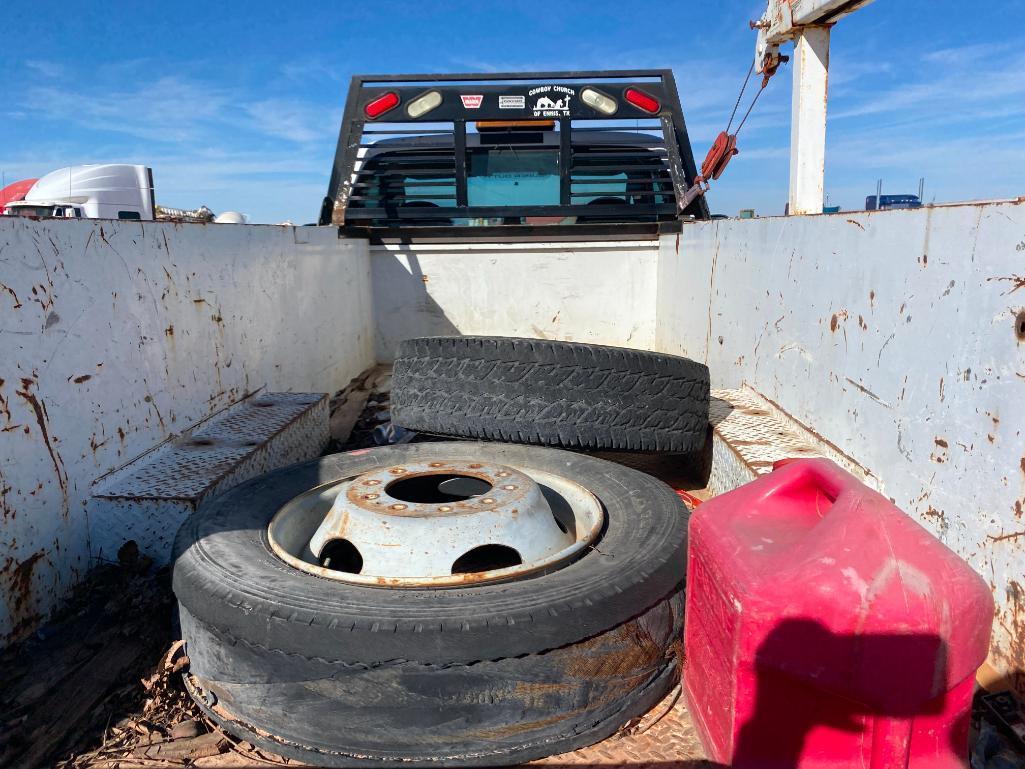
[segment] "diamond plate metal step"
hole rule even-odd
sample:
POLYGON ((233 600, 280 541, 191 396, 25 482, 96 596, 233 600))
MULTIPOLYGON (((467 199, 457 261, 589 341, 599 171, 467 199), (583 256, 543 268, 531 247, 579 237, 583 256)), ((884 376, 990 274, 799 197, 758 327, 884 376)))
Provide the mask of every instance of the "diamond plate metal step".
POLYGON ((318 456, 328 443, 328 397, 322 393, 265 393, 246 399, 204 422, 186 434, 164 444, 100 480, 87 506, 91 538, 92 556, 115 561, 119 547, 133 539, 141 552, 161 565, 169 560, 173 539, 182 521, 205 501, 246 480, 277 468, 318 456))
POLYGON ((752 389, 712 390, 709 418, 713 428, 712 465, 708 488, 711 496, 728 492, 772 470, 773 463, 782 459, 817 457, 829 458, 877 491, 883 492, 881 480, 836 447, 793 418, 774 403, 752 389))

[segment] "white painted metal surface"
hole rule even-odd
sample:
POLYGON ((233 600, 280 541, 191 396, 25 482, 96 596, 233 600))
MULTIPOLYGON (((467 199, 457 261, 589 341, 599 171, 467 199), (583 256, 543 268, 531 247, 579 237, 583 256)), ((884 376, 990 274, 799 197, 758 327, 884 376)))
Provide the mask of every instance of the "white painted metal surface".
POLYGON ((89 567, 86 506, 93 480, 254 390, 335 391, 374 362, 369 259, 365 243, 340 241, 333 229, 68 220, 35 221, 0 217, 0 643, 33 627, 89 567))
POLYGON ((1025 688, 1025 541, 1025 278, 1021 267, 1025 243, 1025 203, 997 203, 811 217, 721 221, 685 225, 683 235, 662 237, 656 349, 687 355, 710 365, 713 387, 752 386, 879 478, 891 498, 963 557, 991 584, 998 606, 991 664, 1023 693, 1025 688))
POLYGON ((824 195, 825 144, 830 28, 822 26, 804 27, 794 40, 789 197, 789 213, 794 214, 822 214, 824 195))
POLYGON ((99 481, 87 505, 92 557, 115 562, 119 550, 127 541, 135 541, 139 551, 160 566, 169 562, 175 534, 185 518, 209 499, 256 475, 319 456, 328 443, 328 396, 322 393, 260 393, 228 408, 177 439, 171 440, 99 481))
POLYGON ((374 303, 378 361, 393 361, 397 342, 417 335, 478 334, 541 338, 646 348, 654 342, 654 301, 658 249, 656 240, 594 243, 532 243, 375 246, 371 248, 374 282, 374 303))

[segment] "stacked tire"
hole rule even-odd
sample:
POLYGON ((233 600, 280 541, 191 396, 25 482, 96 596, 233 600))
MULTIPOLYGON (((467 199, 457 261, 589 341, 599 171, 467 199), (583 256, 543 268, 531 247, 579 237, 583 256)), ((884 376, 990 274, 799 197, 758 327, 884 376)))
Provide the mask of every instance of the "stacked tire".
POLYGON ((190 666, 185 683, 201 708, 230 733, 273 753, 317 766, 506 766, 576 749, 604 739, 664 698, 679 680, 687 511, 671 488, 644 473, 570 449, 694 452, 703 448, 707 432, 708 372, 701 364, 662 354, 539 340, 463 337, 408 340, 402 344, 393 375, 392 416, 403 427, 473 440, 416 443, 334 455, 273 472, 237 486, 189 518, 176 537, 174 585, 190 666), (513 580, 445 588, 392 588, 320 578, 284 563, 268 544, 268 525, 280 509, 299 496, 381 468, 445 462, 455 457, 515 468, 539 477, 568 477, 599 501, 605 517, 599 540, 572 561, 513 580))
POLYGON ((702 450, 708 437, 709 377, 708 367, 683 357, 632 349, 536 339, 468 336, 408 339, 400 343, 393 370, 392 417, 397 425, 416 431, 452 436, 590 450, 690 453, 702 450))

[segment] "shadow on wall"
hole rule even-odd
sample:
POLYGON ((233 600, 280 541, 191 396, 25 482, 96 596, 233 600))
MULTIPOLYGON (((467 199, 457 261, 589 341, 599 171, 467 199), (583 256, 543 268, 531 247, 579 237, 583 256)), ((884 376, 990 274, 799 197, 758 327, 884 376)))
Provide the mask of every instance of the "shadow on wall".
POLYGON ((973 674, 947 692, 947 645, 934 634, 837 635, 816 621, 802 619, 783 620, 760 644, 754 659, 755 691, 745 700, 738 700, 737 719, 742 723, 733 749, 733 768, 768 767, 775 769, 834 766, 905 767, 911 755, 915 765, 943 769, 963 767, 967 759, 971 699, 974 686, 973 674))
POLYGON ((418 256, 403 246, 401 251, 375 255, 373 263, 373 286, 378 345, 377 353, 379 362, 391 362, 394 358, 398 343, 404 339, 415 337, 461 335, 460 331, 429 293, 429 276, 424 273, 418 256))

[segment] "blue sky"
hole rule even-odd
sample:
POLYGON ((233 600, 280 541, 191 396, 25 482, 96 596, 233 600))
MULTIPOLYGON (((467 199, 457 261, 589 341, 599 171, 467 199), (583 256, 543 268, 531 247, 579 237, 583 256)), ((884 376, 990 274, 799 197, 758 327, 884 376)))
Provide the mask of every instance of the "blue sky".
MULTIPOLYGON (((171 206, 242 210, 258 222, 313 221, 326 188, 347 81, 351 73, 673 67, 698 163, 725 122, 753 53, 754 35, 747 27, 765 5, 755 0, 723 1, 437 2, 196 4, 179 3, 7 4, 0 36, 0 169, 8 182, 76 163, 131 162, 153 166, 158 202, 171 206)), ((916 192, 920 175, 926 178, 926 200, 939 202, 1025 195, 1025 0, 997 0, 968 5, 960 0, 878 0, 839 23, 832 34, 826 184, 829 203, 855 209, 882 176, 885 192, 916 192)), ((711 210, 730 214, 749 206, 764 214, 781 214, 787 193, 791 71, 784 68, 770 84, 740 136, 741 153, 709 195, 711 210)))

